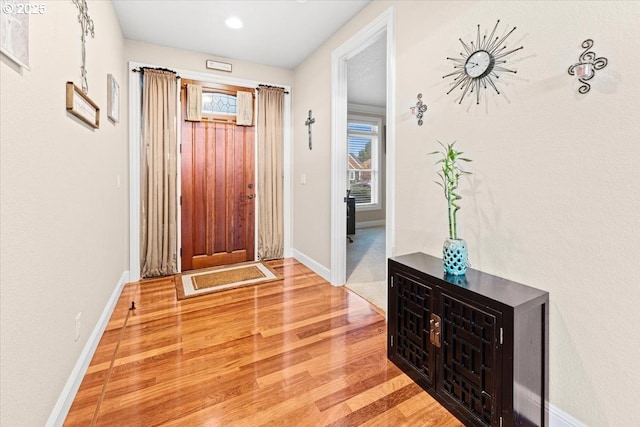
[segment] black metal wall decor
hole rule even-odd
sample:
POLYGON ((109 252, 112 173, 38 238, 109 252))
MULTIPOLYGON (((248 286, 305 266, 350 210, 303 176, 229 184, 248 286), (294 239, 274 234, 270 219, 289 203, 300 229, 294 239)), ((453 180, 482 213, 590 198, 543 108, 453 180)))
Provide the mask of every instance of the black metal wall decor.
POLYGON ((78 8, 78 21, 81 26, 82 59, 81 72, 81 88, 84 93, 88 93, 88 86, 86 64, 86 38, 89 34, 93 39, 95 36, 94 22, 90 16, 89 17, 88 6, 86 0, 73 0, 74 5, 78 8))
POLYGON ((577 63, 570 66, 567 73, 572 76, 577 76, 581 85, 577 91, 581 94, 585 94, 590 91, 591 86, 587 81, 592 79, 595 75, 595 70, 600 70, 607 66, 608 62, 607 58, 601 57, 596 57, 596 54, 589 50, 594 46, 594 41, 591 39, 586 39, 581 45, 584 50, 580 56, 577 63))
POLYGON ((411 107, 411 114, 416 115, 418 127, 423 125, 423 116, 425 111, 426 113, 427 108, 426 104, 423 103, 422 98, 422 93, 419 93, 417 96, 418 101, 417 101, 416 105, 411 107))
POLYGON ((312 149, 312 130, 311 125, 315 122, 315 118, 312 117, 312 110, 308 110, 308 117, 305 122, 305 126, 309 127, 308 128, 309 148, 311 151, 312 149))
POLYGON ((516 26, 500 39, 499 35, 493 39, 500 21, 499 19, 489 37, 485 34, 481 39, 480 24, 477 28, 477 37, 475 43, 471 40, 470 45, 459 39, 464 49, 460 54, 461 58, 453 58, 447 57, 447 59, 453 61, 456 71, 446 75, 442 78, 454 77, 451 88, 446 94, 450 94, 454 89, 458 88, 463 91, 459 101, 460 105, 466 95, 475 92, 476 98, 476 104, 480 104, 481 89, 487 89, 487 85, 491 86, 499 95, 500 92, 494 81, 505 73, 516 73, 516 70, 509 69, 502 66, 507 62, 508 56, 523 48, 523 46, 514 49, 508 50, 506 44, 502 45, 515 30, 516 26))

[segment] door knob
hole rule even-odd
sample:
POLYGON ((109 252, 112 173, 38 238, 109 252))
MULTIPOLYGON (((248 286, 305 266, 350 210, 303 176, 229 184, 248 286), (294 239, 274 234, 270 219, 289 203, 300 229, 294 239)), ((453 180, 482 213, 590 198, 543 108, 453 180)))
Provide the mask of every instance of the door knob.
POLYGON ((254 198, 254 194, 250 194, 246 197, 248 197, 249 200, 250 198, 250 200, 254 198))

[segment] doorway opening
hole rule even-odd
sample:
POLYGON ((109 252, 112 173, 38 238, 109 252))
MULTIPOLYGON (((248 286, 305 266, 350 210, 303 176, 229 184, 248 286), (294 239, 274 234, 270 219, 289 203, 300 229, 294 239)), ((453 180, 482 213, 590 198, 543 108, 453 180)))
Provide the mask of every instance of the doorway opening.
POLYGON ((367 99, 359 97, 360 93, 352 88, 357 85, 349 85, 348 98, 361 101, 357 103, 348 102, 349 111, 347 128, 348 166, 347 178, 348 206, 347 228, 348 242, 346 249, 346 286, 375 305, 386 310, 386 286, 385 273, 386 255, 385 251, 386 229, 385 213, 386 187, 380 184, 385 182, 386 159, 384 145, 384 131, 386 96, 384 81, 386 55, 383 43, 377 43, 349 61, 349 84, 354 79, 382 79, 382 85, 378 99, 362 104, 367 99), (363 54, 367 57, 360 63, 368 63, 366 75, 358 70, 358 65, 352 67, 352 61, 359 61, 363 54), (383 105, 372 105, 373 101, 383 105), (373 62, 378 62, 378 70, 373 62), (375 45, 382 45, 381 49, 375 45))
POLYGON ((181 86, 181 114, 180 169, 181 247, 180 254, 182 271, 253 261, 255 257, 255 145, 256 137, 254 112, 242 125, 237 123, 238 99, 240 93, 245 93, 251 102, 255 102, 255 91, 248 88, 183 79, 181 86), (202 109, 193 118, 188 115, 188 87, 199 87, 201 92, 192 94, 202 102, 202 109))
MULTIPOLYGON (((384 259, 378 262, 385 266, 384 280, 386 284, 386 258, 393 254, 395 230, 394 220, 395 154, 395 128, 393 118, 395 114, 395 48, 393 22, 393 8, 390 8, 333 52, 332 59, 332 190, 331 283, 337 286, 347 284, 347 246, 352 244, 345 237, 345 225, 347 221, 347 195, 346 191, 349 187, 349 163, 350 153, 347 132, 350 113, 360 115, 365 114, 390 119, 383 128, 381 135, 381 151, 386 159, 379 172, 384 168, 384 177, 379 179, 379 189, 384 189, 383 219, 362 220, 360 224, 368 222, 372 225, 384 224, 384 259), (357 105, 349 107, 348 80, 350 60, 357 61, 359 54, 368 55, 367 49, 375 45, 385 47, 383 56, 385 69, 384 80, 385 104, 372 111, 357 105)), ((360 182, 360 189, 365 186, 365 182, 360 182)), ((356 206, 356 223, 358 220, 358 210, 356 206)), ((356 230, 356 235, 350 237, 357 239, 358 234, 356 230)), ((362 159, 366 161, 366 154, 362 159)), ((361 209, 362 214, 367 211, 361 209)))

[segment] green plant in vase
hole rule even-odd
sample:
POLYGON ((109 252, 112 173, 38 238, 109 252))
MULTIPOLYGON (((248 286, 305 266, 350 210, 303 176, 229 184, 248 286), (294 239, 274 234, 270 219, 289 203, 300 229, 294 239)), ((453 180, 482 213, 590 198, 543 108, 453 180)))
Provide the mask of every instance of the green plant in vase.
POLYGON ((468 266, 468 251, 466 243, 463 239, 459 239, 457 233, 457 212, 461 209, 458 203, 462 198, 457 192, 459 181, 462 176, 472 174, 460 168, 460 162, 471 162, 471 160, 462 156, 463 152, 455 150, 455 142, 446 145, 438 141, 442 148, 442 150, 429 153, 431 155, 439 155, 442 157, 435 163, 441 167, 437 174, 441 181, 434 181, 443 188, 445 197, 447 201, 449 237, 444 243, 443 248, 443 257, 444 269, 446 273, 456 275, 464 275, 468 266))

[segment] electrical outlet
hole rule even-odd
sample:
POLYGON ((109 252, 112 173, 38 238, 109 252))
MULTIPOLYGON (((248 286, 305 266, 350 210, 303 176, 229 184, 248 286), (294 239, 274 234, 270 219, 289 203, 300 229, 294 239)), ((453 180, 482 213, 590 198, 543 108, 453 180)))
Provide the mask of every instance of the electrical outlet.
POLYGON ((79 341, 78 340, 80 336, 81 320, 81 312, 79 312, 75 318, 75 341, 79 341))

